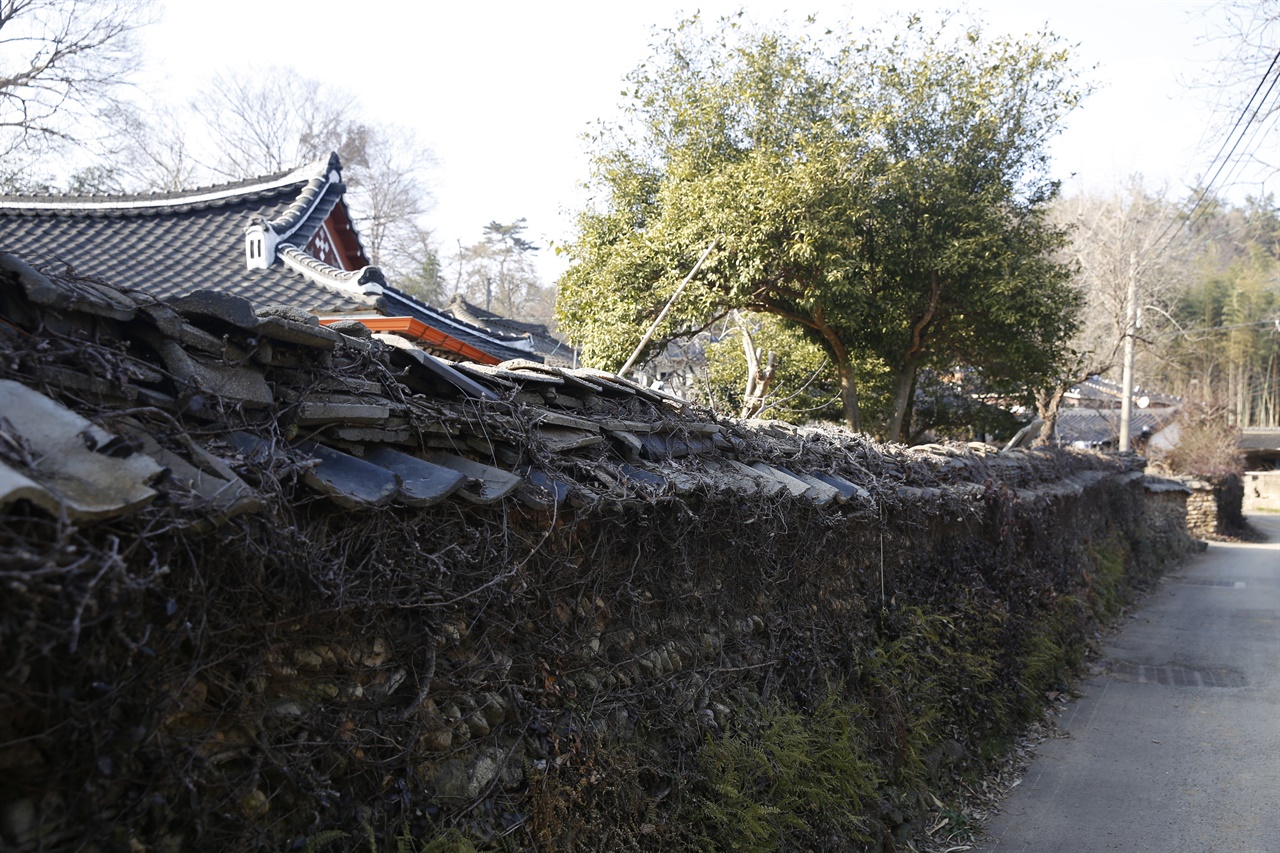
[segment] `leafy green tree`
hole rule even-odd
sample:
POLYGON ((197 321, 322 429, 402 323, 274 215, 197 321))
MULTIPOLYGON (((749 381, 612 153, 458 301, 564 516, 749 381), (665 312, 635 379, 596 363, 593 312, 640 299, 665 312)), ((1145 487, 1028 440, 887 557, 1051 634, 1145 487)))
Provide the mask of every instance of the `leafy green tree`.
POLYGON ((1155 382, 1174 393, 1222 408, 1237 427, 1280 424, 1280 264, 1275 237, 1276 208, 1273 199, 1250 200, 1243 209, 1224 209, 1194 268, 1195 279, 1179 293, 1171 318, 1176 322, 1152 339, 1151 372, 1155 382))
POLYGON ((583 346, 584 360, 602 367, 619 367, 702 251, 715 244, 702 269, 665 320, 650 351, 675 336, 700 331, 735 307, 770 314, 799 325, 828 355, 839 377, 844 421, 855 430, 864 426, 859 392, 864 373, 887 374, 892 400, 878 420, 882 431, 895 438, 905 434, 918 370, 973 364, 994 377, 1018 376, 1033 383, 1050 370, 1072 328, 1076 300, 1064 267, 1049 258, 1063 237, 1044 214, 1058 187, 1048 178, 1045 144, 1084 93, 1055 37, 987 40, 976 27, 959 32, 948 21, 932 32, 913 16, 892 32, 799 34, 756 29, 738 15, 709 30, 695 18, 666 33, 654 56, 630 75, 627 121, 594 136, 594 204, 579 215, 577 236, 565 247, 574 262, 561 280, 557 310, 562 330, 583 346))

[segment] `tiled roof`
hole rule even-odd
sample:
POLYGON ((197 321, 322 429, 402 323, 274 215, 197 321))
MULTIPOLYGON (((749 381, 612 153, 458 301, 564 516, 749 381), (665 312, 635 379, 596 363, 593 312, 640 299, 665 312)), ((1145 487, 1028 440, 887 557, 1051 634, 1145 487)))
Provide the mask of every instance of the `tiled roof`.
POLYGON ((492 354, 501 361, 520 359, 542 360, 524 337, 500 335, 476 326, 427 305, 390 286, 383 286, 384 311, 390 315, 412 317, 465 343, 492 354))
POLYGON ((1243 450, 1280 450, 1280 427, 1256 427, 1243 429, 1238 441, 1238 447, 1243 450))
POLYGON ((524 337, 495 334, 452 318, 387 285, 380 271, 370 265, 346 212, 338 157, 331 155, 299 169, 245 181, 178 192, 139 195, 93 196, 56 195, 0 196, 0 249, 22 256, 30 265, 50 272, 62 272, 138 289, 163 300, 210 289, 242 297, 258 308, 281 304, 325 316, 410 316, 501 361, 519 358, 542 360, 524 337), (335 250, 352 269, 340 269, 302 251, 333 214, 343 230, 335 250), (253 269, 247 261, 246 233, 256 229, 263 234, 262 269, 253 269))
MULTIPOLYGON (((1080 407, 1076 408, 1063 408, 1059 411, 1056 430, 1057 439, 1060 443, 1069 444, 1081 442, 1091 446, 1117 442, 1119 433, 1120 414, 1118 409, 1099 409, 1080 407)), ((1155 409, 1134 409, 1131 418, 1131 433, 1136 436, 1145 428, 1153 433, 1161 429, 1173 419, 1176 410, 1169 408, 1155 409)))
MULTIPOLYGON (((1082 405, 1087 405, 1091 402, 1119 405, 1123 396, 1123 389, 1121 384, 1093 375, 1085 381, 1070 389, 1065 396, 1070 400, 1077 401, 1082 405)), ((1151 405, 1159 407, 1175 406, 1181 403, 1180 398, 1135 386, 1132 392, 1135 398, 1146 397, 1151 405)))
MULTIPOLYGON (((137 288, 159 298, 180 296, 204 289, 224 290, 241 295, 258 305, 285 304, 316 310, 337 311, 371 310, 370 301, 318 286, 298 272, 280 266, 265 270, 248 270, 244 258, 245 225, 255 216, 278 221, 299 217, 298 199, 309 184, 329 183, 317 167, 181 193, 115 196, 0 196, 0 248, 22 255, 32 266, 69 269, 80 275, 137 288)), ((316 224, 295 230, 293 238, 310 237, 316 224)))

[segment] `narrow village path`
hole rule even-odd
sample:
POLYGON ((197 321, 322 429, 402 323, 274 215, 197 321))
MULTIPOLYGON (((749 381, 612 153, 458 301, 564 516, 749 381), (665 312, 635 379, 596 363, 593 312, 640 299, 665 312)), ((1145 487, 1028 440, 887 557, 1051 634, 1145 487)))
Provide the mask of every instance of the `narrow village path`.
POLYGON ((1024 853, 1278 853, 1280 849, 1280 515, 1255 514, 1249 520, 1269 538, 1262 544, 1216 544, 1173 570, 1107 645, 1102 671, 1082 684, 1082 696, 1064 714, 1060 726, 1066 737, 1044 741, 1023 780, 990 823, 976 850, 1024 853))

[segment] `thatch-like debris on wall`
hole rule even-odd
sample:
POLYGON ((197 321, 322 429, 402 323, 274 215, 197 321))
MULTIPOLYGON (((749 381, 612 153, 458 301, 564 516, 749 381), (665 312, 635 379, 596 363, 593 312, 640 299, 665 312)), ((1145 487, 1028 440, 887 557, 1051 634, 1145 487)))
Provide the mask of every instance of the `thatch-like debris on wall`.
POLYGON ((1056 451, 993 452, 982 446, 885 447, 844 431, 729 420, 602 372, 509 362, 495 369, 439 362, 394 338, 320 326, 305 314, 210 293, 172 304, 0 256, 0 671, 0 836, 19 849, 281 849, 460 832, 474 844, 511 849, 705 849, 756 823, 793 849, 873 849, 887 832, 907 833, 941 767, 1007 730, 1080 645, 1088 619, 1116 604, 1144 546, 1141 475, 1111 457, 1056 451), (844 792, 872 791, 833 823, 804 804, 779 805, 764 779, 729 781, 732 749, 786 732, 842 731, 860 757, 827 773, 844 792))

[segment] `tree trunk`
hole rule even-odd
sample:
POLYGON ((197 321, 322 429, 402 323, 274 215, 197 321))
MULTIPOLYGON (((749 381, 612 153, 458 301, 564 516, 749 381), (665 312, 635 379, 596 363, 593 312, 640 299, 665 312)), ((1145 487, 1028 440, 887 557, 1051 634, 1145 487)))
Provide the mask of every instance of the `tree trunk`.
POLYGON ((740 323, 739 328, 741 335, 747 367, 747 378, 739 417, 744 419, 754 417, 760 414, 769 390, 776 373, 776 355, 770 350, 764 368, 760 364, 761 352, 756 348, 750 331, 745 325, 740 323))
POLYGON ((847 353, 842 352, 842 358, 836 363, 840 379, 840 384, 843 412, 846 425, 851 431, 861 432, 861 421, 855 371, 847 353))
POLYGON ((838 371, 843 412, 845 424, 851 431, 860 432, 862 428, 857 388, 856 373, 849 353, 836 329, 828 325, 821 308, 815 308, 813 321, 802 321, 821 334, 827 345, 829 352, 838 371))
POLYGON ((929 302, 923 313, 913 324, 910 342, 904 354, 901 371, 898 376, 895 389, 893 411, 888 430, 888 439, 895 441, 904 441, 903 436, 921 354, 925 351, 925 335, 935 317, 940 301, 942 284, 937 271, 933 269, 930 273, 930 289, 929 302))
POLYGON ((908 356, 895 384, 893 411, 888 430, 887 438, 892 441, 903 442, 908 412, 915 383, 917 364, 914 358, 908 356))
POLYGON ((1039 435, 1034 441, 1033 446, 1046 446, 1052 443, 1056 430, 1061 401, 1068 387, 1065 383, 1061 383, 1050 392, 1038 391, 1036 397, 1038 417, 1044 421, 1039 435))

